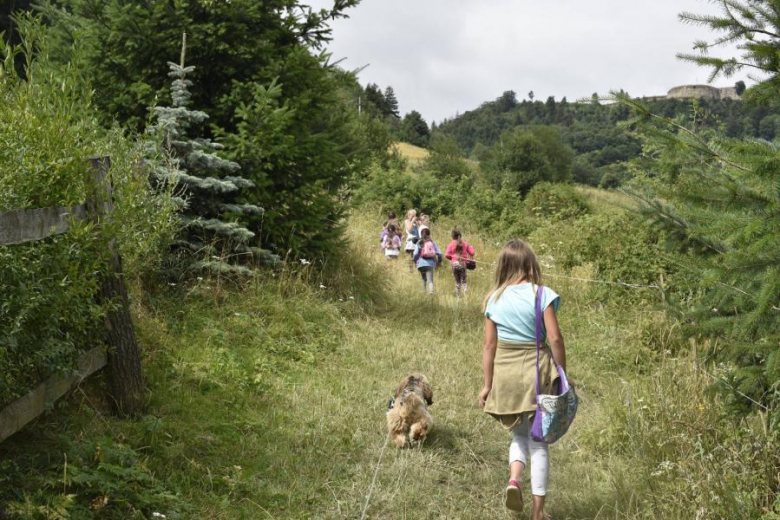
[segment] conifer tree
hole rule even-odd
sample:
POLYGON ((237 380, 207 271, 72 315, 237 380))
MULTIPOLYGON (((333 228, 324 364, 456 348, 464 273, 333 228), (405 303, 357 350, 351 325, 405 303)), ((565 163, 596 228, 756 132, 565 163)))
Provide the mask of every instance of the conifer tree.
POLYGON ((399 106, 398 101, 395 95, 394 90, 391 86, 385 88, 384 98, 386 111, 386 115, 394 118, 395 119, 400 119, 399 106))
MULTIPOLYGON (((712 3, 720 4, 721 11, 720 15, 701 15, 689 12, 680 13, 680 18, 683 22, 704 27, 713 31, 717 36, 712 41, 701 40, 694 42, 695 53, 678 53, 679 58, 711 69, 710 82, 719 76, 730 77, 743 70, 759 71, 769 78, 760 82, 748 89, 747 93, 752 100, 769 104, 777 102, 780 85, 780 3, 776 0, 718 0, 712 3), (742 53, 740 57, 730 57, 712 56, 711 49, 731 44, 742 53)), ((745 84, 736 86, 739 91, 744 91, 745 84)))
POLYGON ((384 94, 377 84, 370 83, 365 88, 365 92, 368 110, 373 112, 379 116, 384 116, 387 112, 387 103, 384 94))
MULTIPOLYGON (((730 362, 730 381, 727 386, 743 404, 772 408, 776 419, 780 419, 780 274, 780 152, 775 143, 722 137, 709 138, 707 134, 652 115, 640 107, 640 114, 654 122, 651 134, 659 146, 658 164, 669 176, 647 206, 648 213, 658 222, 675 231, 682 243, 699 251, 690 270, 705 291, 694 317, 694 331, 710 338, 715 346, 710 353, 714 358, 730 362)), ((722 15, 680 14, 683 21, 709 28, 718 35, 713 41, 696 41, 697 54, 680 54, 679 58, 711 68, 711 80, 720 75, 728 77, 743 69, 758 69, 769 76, 746 91, 751 101, 777 106, 780 102, 780 3, 775 0, 720 0, 722 15), (708 51, 723 44, 735 44, 741 55, 737 58, 712 57, 708 51)), ((744 82, 736 88, 744 90, 744 82)))
POLYGON ((400 134, 401 140, 408 142, 416 146, 423 147, 427 147, 430 139, 430 129, 420 113, 414 110, 404 116, 401 127, 400 134))
POLYGON ((49 35, 57 40, 51 57, 64 67, 71 61, 71 48, 84 48, 83 59, 96 93, 95 103, 107 125, 116 122, 131 130, 143 128, 150 107, 168 96, 167 60, 161 51, 180 38, 182 26, 198 36, 188 45, 187 64, 196 66, 197 82, 189 88, 193 106, 209 113, 208 125, 197 126, 199 136, 215 138, 227 147, 223 156, 241 165, 241 176, 252 181, 256 187, 234 192, 235 200, 265 207, 263 215, 240 219, 256 236, 250 240, 286 256, 321 258, 342 249, 343 186, 367 167, 368 159, 346 91, 358 87, 354 77, 332 64, 323 48, 332 37, 330 25, 360 0, 334 0, 327 9, 314 9, 301 0, 246 0, 183 2, 64 0, 41 0, 35 2, 50 25, 49 35), (258 91, 272 84, 282 86, 274 100, 258 91))
POLYGON ((180 65, 169 61, 172 103, 170 107, 158 106, 152 108, 156 119, 149 132, 162 138, 163 150, 169 160, 156 168, 155 177, 160 181, 174 184, 176 193, 180 194, 182 229, 176 243, 177 249, 186 251, 193 267, 215 271, 249 272, 247 268, 236 264, 254 262, 271 265, 279 261, 279 257, 252 245, 254 234, 241 223, 242 217, 262 214, 263 209, 255 205, 238 203, 237 198, 241 190, 254 187, 254 183, 238 175, 240 167, 237 163, 220 158, 216 153, 224 147, 206 138, 188 135, 209 118, 205 112, 189 108, 191 97, 189 88, 193 83, 186 77, 196 69, 185 65, 186 35, 184 34, 180 65))
MULTIPOLYGON (((619 93, 617 100, 635 109, 646 140, 647 176, 634 195, 644 203, 643 211, 658 225, 664 227, 685 253, 682 263, 696 297, 681 307, 691 334, 707 340, 706 356, 719 363, 716 382, 733 395, 735 402, 748 407, 759 407, 773 411, 774 420, 780 420, 780 268, 780 151, 774 142, 728 138, 709 130, 703 131, 693 123, 687 125, 652 113, 641 103, 619 93)), ((722 16, 682 14, 681 19, 709 27, 721 34, 713 43, 697 42, 701 55, 680 55, 684 59, 712 68, 714 77, 722 74, 727 76, 744 67, 758 68, 771 74, 767 80, 748 89, 751 98, 770 104, 780 103, 778 56, 780 45, 780 2, 757 0, 750 1, 722 0, 722 16), (727 42, 736 44, 743 54, 740 58, 724 59, 704 55, 708 49, 727 42)), ((696 122, 705 119, 695 104, 696 122)))
MULTIPOLYGON (((709 140, 671 120, 653 116, 645 121, 644 132, 649 138, 648 151, 653 160, 648 166, 650 177, 644 181, 644 187, 632 193, 644 203, 644 212, 653 222, 667 230, 685 254, 680 261, 692 287, 700 294, 693 304, 687 301, 683 309, 690 335, 709 340, 709 348, 705 353, 710 359, 722 363, 723 382, 736 401, 748 406, 776 407, 780 401, 780 151, 770 142, 744 141, 720 137, 709 140)), ((636 102, 622 97, 623 102, 632 104, 640 111, 645 110, 636 102)))

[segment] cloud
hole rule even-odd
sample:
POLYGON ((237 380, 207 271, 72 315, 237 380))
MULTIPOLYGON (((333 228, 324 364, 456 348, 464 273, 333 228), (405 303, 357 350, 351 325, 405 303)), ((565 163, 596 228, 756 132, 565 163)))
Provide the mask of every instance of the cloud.
MULTIPOLYGON (((569 100, 589 97, 594 92, 604 94, 621 88, 634 95, 658 95, 677 85, 707 82, 708 70, 675 59, 675 53, 692 51, 693 41, 712 36, 705 29, 679 23, 677 16, 680 11, 711 12, 717 8, 704 0, 458 0, 365 0, 348 12, 350 18, 333 22, 333 42, 328 46, 335 59, 346 58, 342 65, 353 69, 370 64, 360 75, 361 82, 394 87, 402 113, 416 108, 430 122, 470 110, 508 90, 515 90, 521 99, 532 89, 538 99, 567 96, 569 100)), ((310 0, 311 5, 317 8, 332 5, 332 0, 310 0)), ((718 85, 730 85, 739 78, 718 80, 718 85)))

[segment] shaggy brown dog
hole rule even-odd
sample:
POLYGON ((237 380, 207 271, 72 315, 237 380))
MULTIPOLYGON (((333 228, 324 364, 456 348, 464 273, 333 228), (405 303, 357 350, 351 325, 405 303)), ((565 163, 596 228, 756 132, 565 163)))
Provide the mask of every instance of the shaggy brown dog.
POLYGON ((409 443, 417 443, 422 441, 427 434, 432 424, 432 419, 426 408, 433 404, 433 394, 432 389, 426 377, 421 374, 414 374, 407 377, 395 391, 395 396, 387 413, 387 419, 388 429, 396 446, 401 449, 409 443))

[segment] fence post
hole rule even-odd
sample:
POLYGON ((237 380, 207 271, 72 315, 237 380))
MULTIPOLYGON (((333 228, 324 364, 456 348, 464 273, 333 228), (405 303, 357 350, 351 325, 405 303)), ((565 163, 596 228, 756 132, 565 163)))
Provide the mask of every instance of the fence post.
MULTIPOLYGON (((114 239, 112 236, 109 242, 109 262, 106 272, 101 275, 98 297, 101 304, 107 304, 108 308, 105 318, 105 338, 108 348, 108 362, 110 374, 110 385, 117 410, 120 414, 133 415, 141 414, 144 409, 144 384, 138 346, 129 309, 129 298, 122 270, 121 258, 117 250, 114 239)), ((88 211, 93 221, 98 223, 110 213, 113 202, 111 181, 108 172, 110 165, 110 156, 89 158, 93 184, 91 195, 87 202, 88 211)))

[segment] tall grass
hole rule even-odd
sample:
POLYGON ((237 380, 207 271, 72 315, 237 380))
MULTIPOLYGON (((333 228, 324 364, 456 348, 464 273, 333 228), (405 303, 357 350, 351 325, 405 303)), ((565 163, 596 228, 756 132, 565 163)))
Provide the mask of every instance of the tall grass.
MULTIPOLYGON (((150 415, 137 423, 104 416, 98 394, 87 388, 76 393, 68 406, 0 447, 0 508, 20 518, 56 518, 55 505, 77 518, 148 518, 154 511, 183 518, 360 518, 375 470, 378 478, 367 508, 367 518, 507 518, 502 502, 509 436, 477 407, 476 395, 481 386, 482 298, 491 283, 493 262, 501 244, 476 234, 465 234, 486 264, 470 274, 468 296, 455 299, 448 268, 436 271, 436 295, 424 294, 418 274, 402 261, 388 262, 378 252, 379 213, 358 211, 351 217, 345 255, 328 275, 304 265, 238 284, 208 278, 149 295, 135 306, 150 388, 150 415), (423 447, 403 450, 388 447, 379 463, 386 436, 384 414, 391 391, 410 372, 424 372, 434 385, 433 429, 423 447), (67 477, 66 459, 94 479, 87 484, 67 477), (100 454, 109 451, 112 473, 99 471, 100 454), (134 486, 121 486, 127 474, 134 486)), ((721 403, 709 395, 674 325, 650 302, 656 297, 648 291, 645 304, 594 303, 584 282, 549 276, 546 282, 562 295, 560 322, 567 344, 570 372, 582 399, 579 417, 568 436, 551 448, 552 472, 548 509, 556 519, 776 519, 777 433, 764 429, 758 416, 741 420, 727 415, 721 403)), ((435 221, 433 237, 443 246, 453 222, 435 221)), ((583 266, 568 274, 588 279, 589 267, 583 266)), ((547 274, 562 274, 547 257, 547 274)))

